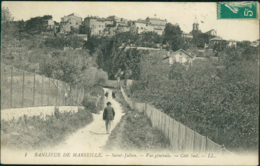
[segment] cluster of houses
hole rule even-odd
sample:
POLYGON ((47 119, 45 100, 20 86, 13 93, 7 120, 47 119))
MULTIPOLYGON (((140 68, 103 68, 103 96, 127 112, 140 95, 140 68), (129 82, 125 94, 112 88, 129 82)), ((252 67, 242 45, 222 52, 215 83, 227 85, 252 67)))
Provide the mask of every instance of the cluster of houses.
MULTIPOLYGON (((130 32, 134 34, 140 34, 143 32, 155 32, 161 36, 164 32, 165 25, 167 24, 167 20, 163 19, 147 17, 146 19, 140 19, 133 21, 118 17, 114 15, 106 18, 101 18, 97 16, 89 16, 83 19, 78 15, 74 13, 68 15, 61 18, 60 24, 56 23, 51 19, 46 20, 46 26, 49 29, 55 29, 55 31, 58 26, 60 28, 60 32, 65 34, 71 31, 72 28, 78 29, 82 26, 90 29, 91 35, 106 36, 112 36, 116 33, 126 32, 130 32)), ((210 47, 217 43, 225 45, 228 47, 236 47, 238 42, 239 41, 233 40, 224 40, 221 36, 217 36, 217 32, 215 28, 203 33, 213 37, 209 41, 209 45, 205 45, 205 47, 210 47)), ((183 32, 182 36, 186 44, 191 44, 194 37, 191 32, 195 31, 199 31, 199 25, 198 21, 195 16, 195 19, 192 25, 192 30, 190 33, 183 32)), ((251 46, 255 47, 259 47, 259 40, 251 42, 251 46)))
MULTIPOLYGON (((133 21, 118 17, 113 15, 106 18, 101 18, 97 16, 89 16, 83 19, 78 15, 74 13, 70 14, 61 18, 60 27, 60 33, 66 33, 70 32, 72 28, 74 28, 79 29, 80 25, 90 29, 91 31, 91 35, 99 35, 106 36, 113 35, 118 32, 118 33, 123 32, 127 32, 129 31, 134 34, 139 34, 143 32, 147 32, 150 31, 158 33, 160 35, 162 35, 167 22, 166 18, 165 20, 156 18, 151 18, 147 17, 147 18, 143 20, 139 19, 135 21, 133 21)), ((50 25, 54 25, 53 24, 50 19, 50 25)))

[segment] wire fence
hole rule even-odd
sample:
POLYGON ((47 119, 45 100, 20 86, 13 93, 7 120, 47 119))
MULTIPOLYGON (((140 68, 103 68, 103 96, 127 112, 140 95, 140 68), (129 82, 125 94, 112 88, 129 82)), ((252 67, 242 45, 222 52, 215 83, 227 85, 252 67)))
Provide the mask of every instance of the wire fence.
POLYGON ((207 137, 200 135, 200 134, 172 118, 160 111, 146 103, 138 103, 130 99, 125 93, 123 88, 121 86, 121 91, 125 100, 131 108, 143 113, 147 115, 148 118, 150 118, 153 127, 155 127, 162 131, 169 140, 171 145, 171 149, 173 152, 192 153, 204 154, 206 158, 208 154, 212 154, 216 155, 217 154, 226 155, 224 154, 232 155, 236 155, 228 150, 223 146, 219 145, 214 142, 207 137))
POLYGON ((32 107, 45 106, 75 106, 80 105, 83 99, 84 95, 84 87, 72 86, 64 82, 54 79, 33 73, 18 69, 12 66, 6 65, 1 63, 1 109, 16 108, 32 107))

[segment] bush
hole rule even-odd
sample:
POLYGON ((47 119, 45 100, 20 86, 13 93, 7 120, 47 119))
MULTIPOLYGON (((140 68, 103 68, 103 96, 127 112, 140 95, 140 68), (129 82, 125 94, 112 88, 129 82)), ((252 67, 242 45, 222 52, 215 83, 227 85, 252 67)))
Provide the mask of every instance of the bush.
POLYGON ((82 106, 83 105, 85 109, 89 110, 93 113, 97 113, 98 110, 96 104, 95 105, 96 101, 96 98, 85 97, 82 102, 82 106))
POLYGON ((20 118, 19 120, 3 121, 2 122, 1 130, 4 132, 1 136, 1 143, 2 147, 10 147, 22 149, 27 149, 46 148, 56 146, 60 143, 65 140, 66 136, 89 124, 89 123, 93 121, 93 117, 89 110, 79 108, 77 113, 73 113, 69 112, 61 113, 55 110, 55 115, 47 116, 45 121, 40 118, 39 116, 27 117, 20 118))
POLYGON ((62 50, 65 48, 63 47, 72 47, 73 49, 81 47, 83 47, 84 41, 82 38, 75 36, 72 36, 68 37, 51 37, 46 39, 44 44, 48 47, 54 48, 62 50))

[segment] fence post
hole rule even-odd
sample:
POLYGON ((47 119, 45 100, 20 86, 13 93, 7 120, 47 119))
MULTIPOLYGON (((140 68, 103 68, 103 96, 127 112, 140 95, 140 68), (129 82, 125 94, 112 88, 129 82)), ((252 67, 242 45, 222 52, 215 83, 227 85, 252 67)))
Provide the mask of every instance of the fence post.
POLYGON ((58 102, 57 100, 59 107, 60 105, 60 99, 59 86, 59 80, 57 80, 57 85, 58 97, 58 102))
MULTIPOLYGON (((178 139, 177 144, 178 150, 181 150, 182 150, 180 144, 180 122, 178 122, 178 139)), ((182 152, 183 151, 181 151, 181 152, 182 152)))
POLYGON ((49 85, 48 90, 48 100, 47 98, 48 102, 48 107, 50 105, 49 102, 50 90, 51 92, 50 87, 50 78, 48 78, 49 82, 49 83, 48 87, 49 85))
POLYGON ((144 112, 146 116, 148 116, 150 118, 147 113, 147 103, 145 101, 144 105, 145 104, 144 112))
POLYGON ((185 145, 184 143, 185 147, 185 149, 184 147, 185 151, 189 151, 187 149, 186 141, 187 143, 187 135, 186 137, 187 133, 186 135, 187 131, 187 126, 185 124, 185 145))
POLYGON ((55 104, 57 107, 57 103, 58 93, 58 79, 57 82, 57 88, 56 92, 57 92, 56 96, 56 100, 55 104))
POLYGON ((195 138, 196 132, 196 128, 194 131, 194 135, 193 146, 193 153, 197 153, 194 151, 195 149, 195 140, 196 136, 195 138))
POLYGON ((25 72, 23 70, 23 77, 22 90, 22 109, 24 106, 24 84, 25 76, 25 72))
POLYGON ((77 83, 75 86, 75 90, 76 94, 75 95, 75 99, 76 99, 73 105, 75 106, 77 104, 78 98, 77 87, 78 89, 77 83))
POLYGON ((13 103, 12 105, 13 101, 13 95, 12 97, 13 91, 13 72, 14 68, 12 65, 11 74, 11 81, 10 94, 10 106, 12 109, 13 105, 13 103))
POLYGON ((44 85, 44 77, 42 75, 42 95, 41 106, 43 106, 43 97, 44 85))
POLYGON ((223 143, 222 148, 222 157, 224 154, 225 148, 223 143))
POLYGON ((208 150, 208 136, 206 134, 206 143, 205 147, 206 151, 206 154, 209 153, 208 150))
POLYGON ((33 91, 33 106, 35 106, 35 80, 36 74, 34 74, 34 78, 33 91))
POLYGON ((13 75, 13 69, 14 67, 12 65, 11 72, 11 81, 10 94, 10 106, 12 109, 12 89, 13 75))

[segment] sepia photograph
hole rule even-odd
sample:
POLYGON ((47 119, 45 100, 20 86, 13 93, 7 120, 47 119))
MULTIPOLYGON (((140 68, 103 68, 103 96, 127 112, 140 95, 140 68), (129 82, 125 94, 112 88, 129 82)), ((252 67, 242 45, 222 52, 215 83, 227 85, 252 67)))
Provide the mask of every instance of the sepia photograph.
POLYGON ((259 3, 255 1, 225 2, 114 2, 33 1, 2 1, 1 14, 1 158, 1 164, 63 164, 86 165, 94 164, 111 165, 145 165, 258 165, 259 139, 259 3))

